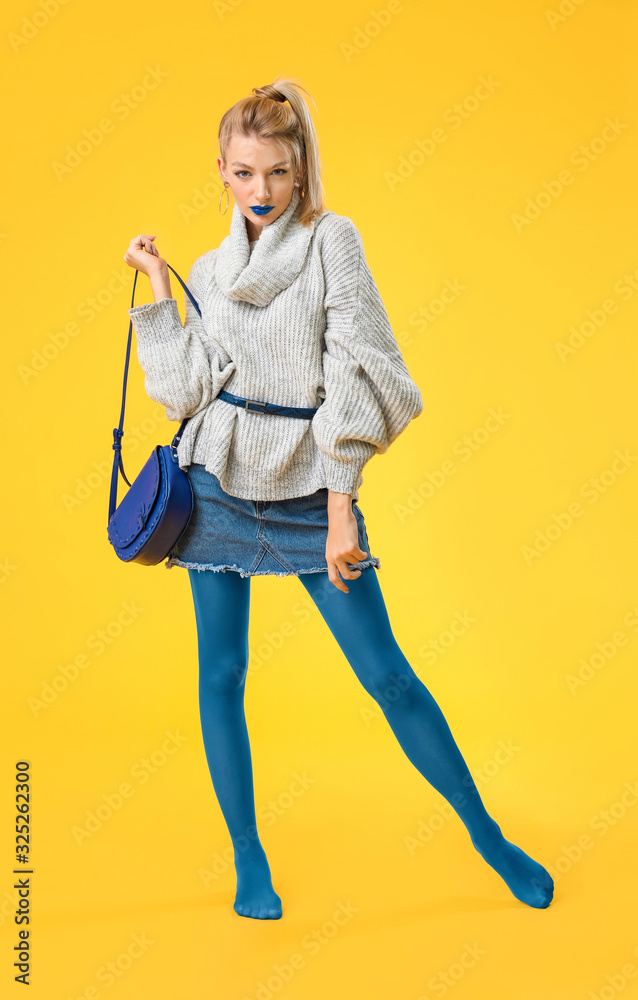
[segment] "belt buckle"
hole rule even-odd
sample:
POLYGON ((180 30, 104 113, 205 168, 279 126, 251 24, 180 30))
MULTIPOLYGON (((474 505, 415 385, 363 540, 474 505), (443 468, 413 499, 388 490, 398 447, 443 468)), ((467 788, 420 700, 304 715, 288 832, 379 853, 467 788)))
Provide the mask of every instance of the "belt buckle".
MULTIPOLYGON (((265 408, 267 404, 265 402, 247 399, 246 398, 245 405, 245 410, 250 412, 248 403, 251 403, 257 406, 260 406, 265 408)), ((267 412, 264 408, 261 412, 267 412)), ((254 410, 251 412, 260 412, 254 410)))

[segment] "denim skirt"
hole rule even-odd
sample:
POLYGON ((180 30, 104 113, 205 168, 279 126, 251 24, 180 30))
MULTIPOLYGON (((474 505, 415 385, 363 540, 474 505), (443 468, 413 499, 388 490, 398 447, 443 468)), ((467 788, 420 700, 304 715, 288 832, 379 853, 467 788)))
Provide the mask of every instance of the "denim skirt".
MULTIPOLYGON (((190 521, 181 537, 168 554, 166 568, 178 566, 188 569, 237 572, 242 576, 268 575, 285 576, 328 571, 325 555, 325 548, 328 529, 328 489, 324 488, 305 496, 281 500, 266 501, 237 498, 222 490, 218 478, 207 470, 203 464, 193 463, 186 470, 193 488, 194 506, 190 521)), ((368 555, 357 564, 347 564, 353 569, 363 569, 372 565, 380 569, 380 560, 371 554, 363 513, 353 498, 352 509, 357 521, 359 547, 368 555)))

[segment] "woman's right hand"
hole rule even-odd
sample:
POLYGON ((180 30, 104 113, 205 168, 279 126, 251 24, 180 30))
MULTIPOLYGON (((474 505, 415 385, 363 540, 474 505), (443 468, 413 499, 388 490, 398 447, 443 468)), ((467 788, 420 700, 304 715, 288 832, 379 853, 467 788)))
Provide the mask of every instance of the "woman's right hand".
POLYGON ((143 234, 139 234, 131 240, 123 259, 128 265, 150 277, 152 273, 168 268, 167 262, 160 256, 153 242, 156 237, 143 234))

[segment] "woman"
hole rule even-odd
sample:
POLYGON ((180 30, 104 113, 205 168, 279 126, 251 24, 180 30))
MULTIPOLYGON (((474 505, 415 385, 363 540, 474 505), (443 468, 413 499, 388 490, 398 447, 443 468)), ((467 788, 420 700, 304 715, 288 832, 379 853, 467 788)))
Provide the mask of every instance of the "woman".
POLYGON ((310 594, 365 690, 377 700, 408 759, 459 814, 477 851, 496 870, 519 900, 538 909, 550 905, 554 883, 545 869, 507 839, 487 811, 439 706, 407 661, 393 635, 378 580, 379 559, 370 553, 364 517, 357 503, 365 462, 385 450, 423 409, 421 393, 409 375, 364 255, 360 234, 349 218, 324 209, 317 138, 307 106, 294 81, 279 79, 229 108, 220 122, 218 169, 235 200, 228 237, 194 262, 188 284, 201 310, 201 319, 187 296, 184 328, 171 292, 168 267, 154 246, 155 235, 134 237, 123 260, 149 277, 155 301, 129 309, 148 396, 165 406, 169 420, 189 419, 178 447, 179 464, 190 476, 195 498, 193 517, 165 565, 187 567, 194 601, 198 641, 200 714, 206 754, 214 788, 233 843, 237 883, 235 912, 253 918, 280 918, 283 910, 256 827, 251 755, 244 710, 251 575, 296 575, 310 594), (390 703, 383 695, 390 686, 401 695, 390 703))

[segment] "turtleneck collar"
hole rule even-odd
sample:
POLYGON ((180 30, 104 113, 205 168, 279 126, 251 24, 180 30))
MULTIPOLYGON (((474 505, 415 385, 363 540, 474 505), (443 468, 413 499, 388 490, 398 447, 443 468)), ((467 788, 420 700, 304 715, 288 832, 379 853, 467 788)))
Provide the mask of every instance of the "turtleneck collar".
POLYGON ((317 220, 313 220, 309 227, 297 224, 297 210, 300 200, 299 189, 294 188, 290 202, 282 214, 271 224, 263 227, 260 237, 251 252, 246 225, 246 220, 236 203, 233 208, 229 235, 220 243, 215 261, 215 279, 222 291, 232 300, 248 302, 258 306, 265 306, 281 291, 290 285, 302 269, 310 240, 317 220))

